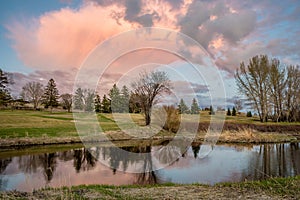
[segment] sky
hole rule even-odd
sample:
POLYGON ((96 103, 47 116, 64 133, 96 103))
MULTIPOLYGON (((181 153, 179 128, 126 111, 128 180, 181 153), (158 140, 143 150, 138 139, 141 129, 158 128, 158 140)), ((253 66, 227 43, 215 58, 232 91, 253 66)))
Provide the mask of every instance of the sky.
MULTIPOLYGON (((193 77, 185 59, 189 60, 197 55, 199 45, 212 62, 214 67, 219 70, 224 82, 227 99, 230 103, 234 96, 238 96, 233 76, 234 72, 242 61, 246 62, 255 55, 265 54, 280 59, 283 66, 300 64, 300 2, 291 0, 284 1, 276 0, 254 1, 218 0, 108 0, 53 0, 49 1, 31 0, 22 1, 16 0, 2 0, 0 8, 0 53, 1 59, 0 68, 12 74, 15 84, 11 86, 12 93, 17 96, 23 85, 29 81, 39 81, 45 85, 50 78, 54 78, 61 93, 72 91, 76 77, 81 68, 88 59, 92 52, 104 42, 111 51, 106 51, 107 55, 118 52, 119 44, 111 42, 117 36, 129 31, 136 30, 143 27, 156 27, 163 28, 186 35, 196 42, 198 46, 183 41, 179 51, 183 52, 184 58, 169 52, 163 52, 159 50, 143 49, 123 55, 118 55, 106 69, 100 82, 101 93, 105 93, 112 84, 124 80, 124 76, 129 74, 136 69, 149 67, 148 63, 158 63, 175 69, 185 79, 174 78, 183 95, 185 86, 197 90, 196 95, 200 98, 208 95, 210 86, 205 80, 209 74, 204 71, 201 76, 193 77)), ((133 36, 123 40, 122 47, 130 49, 136 38, 133 36)), ((199 68, 203 69, 200 63, 193 63, 199 68)), ((174 39, 178 44, 180 40, 174 39)))

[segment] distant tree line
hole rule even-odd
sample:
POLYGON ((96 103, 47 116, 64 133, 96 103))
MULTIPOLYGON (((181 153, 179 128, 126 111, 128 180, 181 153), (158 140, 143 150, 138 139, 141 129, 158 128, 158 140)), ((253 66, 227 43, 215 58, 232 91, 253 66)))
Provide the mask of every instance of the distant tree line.
MULTIPOLYGON (((161 71, 154 71, 141 73, 137 80, 132 82, 131 85, 132 92, 126 85, 119 89, 115 83, 106 95, 101 96, 93 90, 86 88, 77 88, 74 94, 66 93, 60 95, 55 83, 54 79, 50 79, 45 87, 41 83, 35 82, 29 82, 24 85, 19 99, 14 99, 11 95, 8 88, 9 84, 12 84, 9 75, 0 69, 0 106, 12 105, 17 101, 24 103, 28 102, 32 103, 34 109, 39 109, 40 104, 51 110, 60 105, 70 112, 72 108, 89 112, 95 111, 101 113, 109 113, 113 112, 122 113, 144 113, 146 125, 149 125, 151 121, 151 110, 153 106, 159 102, 160 96, 170 93, 171 85, 166 73, 161 71)), ((265 122, 270 119, 277 122, 282 121, 292 122, 295 121, 300 121, 300 67, 291 65, 284 67, 277 58, 270 59, 265 55, 260 55, 250 59, 249 64, 241 63, 239 68, 235 73, 235 79, 240 93, 244 95, 247 99, 247 104, 252 106, 256 111, 261 121, 265 122)), ((178 113, 183 114, 198 114, 200 109, 197 101, 194 97, 189 108, 182 98, 178 104, 178 113)), ((236 100, 232 111, 228 110, 226 115, 237 115, 242 108, 242 101, 236 100)), ((211 116, 215 114, 214 108, 212 106, 205 108, 211 116)), ((247 116, 252 116, 252 113, 247 113, 247 116)), ((217 107, 217 111, 221 110, 217 107)))
POLYGON ((249 64, 241 63, 239 68, 235 73, 235 77, 239 92, 247 97, 247 99, 258 113, 261 122, 265 122, 271 119, 276 122, 283 121, 291 122, 296 121, 300 121, 300 70, 299 66, 294 66, 292 65, 285 67, 281 65, 279 60, 275 58, 269 59, 267 55, 259 55, 261 56, 256 56, 250 59, 249 64))

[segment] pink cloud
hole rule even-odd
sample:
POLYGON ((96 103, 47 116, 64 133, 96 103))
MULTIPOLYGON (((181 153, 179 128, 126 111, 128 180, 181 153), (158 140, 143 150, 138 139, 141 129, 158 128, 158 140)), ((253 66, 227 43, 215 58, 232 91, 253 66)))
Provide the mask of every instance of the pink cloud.
POLYGON ((69 8, 65 8, 60 10, 46 13, 38 19, 30 20, 32 25, 28 27, 28 23, 15 22, 7 26, 11 38, 14 42, 14 47, 24 64, 35 69, 43 70, 67 68, 77 68, 81 64, 88 54, 93 48, 104 40, 116 34, 131 28, 131 24, 120 19, 119 20, 119 25, 111 16, 112 11, 122 9, 115 6, 112 6, 104 8, 91 4, 86 4, 78 10, 73 10, 69 8))

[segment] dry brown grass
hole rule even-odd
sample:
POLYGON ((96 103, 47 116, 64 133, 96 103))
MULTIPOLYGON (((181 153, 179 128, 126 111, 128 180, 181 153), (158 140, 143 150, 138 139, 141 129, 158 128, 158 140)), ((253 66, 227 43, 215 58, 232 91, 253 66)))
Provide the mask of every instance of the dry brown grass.
POLYGON ((260 143, 279 142, 288 142, 292 141, 297 140, 297 138, 285 134, 270 132, 259 132, 253 129, 249 128, 242 128, 241 130, 235 131, 226 130, 222 132, 219 138, 220 143, 221 142, 230 142, 251 143, 260 143))

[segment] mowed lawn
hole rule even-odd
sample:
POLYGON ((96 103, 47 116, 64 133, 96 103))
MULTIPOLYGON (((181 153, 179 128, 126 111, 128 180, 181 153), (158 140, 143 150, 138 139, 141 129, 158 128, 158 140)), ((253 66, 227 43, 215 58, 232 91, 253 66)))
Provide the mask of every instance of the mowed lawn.
MULTIPOLYGON (((33 137, 74 137, 78 136, 75 124, 72 113, 62 112, 53 112, 53 113, 41 111, 14 111, 7 110, 3 111, 0 111, 0 138, 10 138, 33 137)), ((112 114, 97 114, 98 120, 103 131, 109 131, 120 130, 119 125, 125 128, 127 124, 126 120, 121 120, 119 124, 115 124, 114 117, 112 114)), ((138 124, 143 124, 143 116, 140 114, 131 114, 131 120, 138 124)))
MULTIPOLYGON (((68 113, 63 111, 56 111, 52 113, 45 111, 34 111, 2 110, 0 113, 0 138, 4 138, 41 137, 74 137, 78 136, 72 113, 68 113)), ((143 114, 101 114, 97 114, 97 115, 102 131, 116 131, 125 128, 131 128, 134 126, 144 126, 143 114)), ((247 117, 243 114, 236 116, 226 116, 224 111, 215 117, 222 117, 228 122, 240 124, 246 123, 249 124, 263 124, 258 121, 258 117, 247 117)), ((211 118, 207 111, 200 111, 200 118, 186 114, 180 117, 186 118, 200 122, 209 122, 211 118)), ((267 124, 288 125, 286 122, 279 123, 271 122, 266 123, 267 124)), ((300 123, 291 123, 294 124, 300 124, 300 123)))

